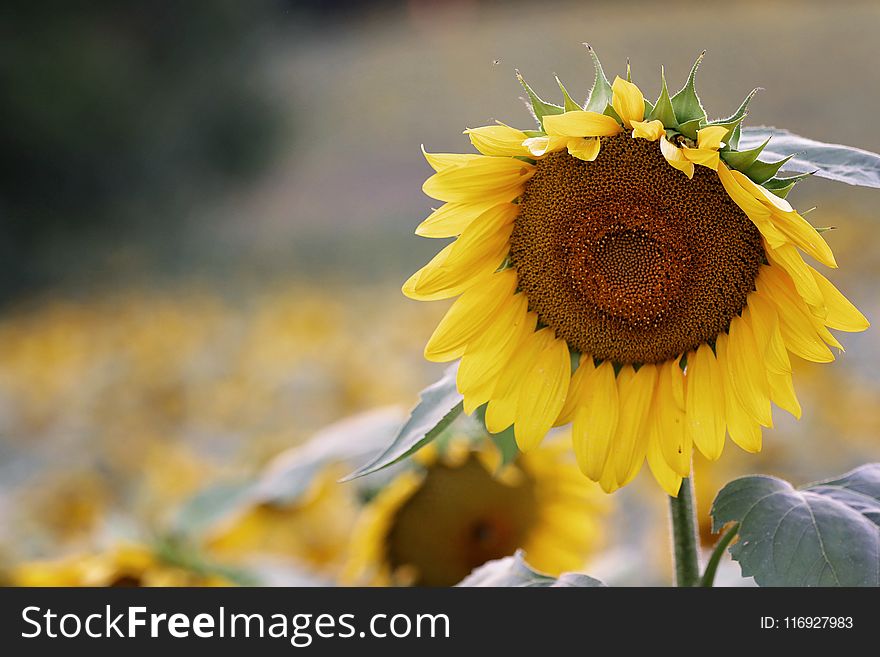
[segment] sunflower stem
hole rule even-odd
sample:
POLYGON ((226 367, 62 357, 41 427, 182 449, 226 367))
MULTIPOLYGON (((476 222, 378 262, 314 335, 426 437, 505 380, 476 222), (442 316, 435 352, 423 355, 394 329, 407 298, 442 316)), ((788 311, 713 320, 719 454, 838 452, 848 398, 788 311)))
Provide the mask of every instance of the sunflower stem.
POLYGON ((714 581, 717 570, 725 550, 736 536, 739 529, 739 523, 735 523, 721 536, 712 553, 701 580, 700 586, 705 587, 713 587, 714 581))
POLYGON ((693 587, 700 585, 700 569, 698 549, 698 540, 696 528, 696 512, 694 500, 693 483, 690 478, 684 478, 677 497, 670 497, 669 502, 674 552, 675 574, 675 582, 677 587, 693 587))

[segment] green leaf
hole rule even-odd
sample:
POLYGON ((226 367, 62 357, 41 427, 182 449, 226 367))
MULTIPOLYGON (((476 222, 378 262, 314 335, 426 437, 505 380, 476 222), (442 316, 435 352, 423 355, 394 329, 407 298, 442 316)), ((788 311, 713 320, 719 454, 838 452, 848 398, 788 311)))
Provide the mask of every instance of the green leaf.
POLYGON ((409 418, 389 446, 376 457, 346 477, 341 481, 349 481, 383 469, 409 456, 439 436, 463 411, 462 395, 457 391, 456 382, 457 364, 448 368, 441 379, 421 392, 421 400, 411 412, 409 418))
POLYGON ((543 101, 532 89, 526 82, 518 70, 515 73, 518 80, 525 90, 528 96, 531 106, 531 111, 539 126, 543 127, 543 117, 547 115, 552 115, 564 113, 563 107, 543 101))
POLYGON ((708 122, 707 125, 715 125, 727 128, 728 133, 722 140, 727 144, 727 148, 735 150, 739 149, 739 143, 741 124, 747 113, 748 107, 753 97, 761 88, 754 88, 747 96, 736 111, 729 117, 708 122))
POLYGON ((406 418, 403 410, 396 406, 392 406, 361 413, 334 423, 316 433, 305 443, 282 452, 268 463, 253 485, 252 496, 259 503, 286 506, 297 502, 312 489, 317 477, 333 464, 356 464, 377 455, 400 430, 406 418))
POLYGON ((661 65, 661 91, 652 111, 648 116, 648 120, 660 120, 666 128, 677 129, 679 124, 669 95, 663 67, 661 65))
POLYGON ((557 578, 535 571, 525 562, 523 550, 518 550, 514 555, 489 562, 478 568, 456 586, 461 587, 605 587, 604 583, 594 578, 578 573, 564 573, 557 578))
POLYGON ((777 174, 781 167, 785 165, 794 155, 789 155, 776 162, 770 162, 756 161, 742 171, 747 176, 756 183, 761 184, 772 178, 777 174))
POLYGON ((743 171, 757 161, 758 157, 766 146, 770 139, 767 140, 755 147, 747 150, 726 150, 721 152, 721 158, 731 167, 740 171, 743 171))
POLYGON ((564 100, 564 110, 569 111, 582 110, 582 108, 572 99, 567 90, 558 76, 555 76, 558 85, 563 94, 564 100))
POLYGON ((880 188, 880 155, 861 149, 844 145, 824 143, 797 135, 787 130, 768 127, 751 127, 742 129, 742 141, 745 147, 755 145, 771 136, 774 138, 765 150, 766 155, 779 158, 794 152, 795 156, 785 163, 784 169, 793 172, 813 173, 817 176, 857 186, 880 188))
POLYGON ((671 100, 675 115, 679 122, 685 123, 697 119, 705 121, 706 117, 706 113, 696 93, 695 86, 695 78, 696 72, 705 55, 706 51, 703 51, 696 60, 691 70, 687 80, 683 88, 673 96, 671 100))
POLYGON ((596 53, 592 47, 588 44, 584 44, 586 47, 592 59, 595 72, 593 85, 586 101, 584 109, 602 114, 611 103, 612 97, 612 88, 606 76, 596 53))
POLYGON ((880 463, 863 465, 840 478, 796 489, 787 482, 770 476, 747 476, 730 482, 718 493, 711 511, 715 531, 730 522, 740 522, 739 539, 730 549, 731 556, 740 564, 743 576, 752 576, 760 586, 880 586, 880 463))

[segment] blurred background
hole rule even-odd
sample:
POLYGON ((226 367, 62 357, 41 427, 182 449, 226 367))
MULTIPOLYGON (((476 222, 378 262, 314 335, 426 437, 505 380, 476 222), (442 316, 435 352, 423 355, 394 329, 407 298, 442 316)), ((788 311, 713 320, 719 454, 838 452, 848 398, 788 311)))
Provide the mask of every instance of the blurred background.
MULTIPOLYGON (((636 1, 561 2, 256 0, 248 3, 106 2, 43 4, 5 2, 0 36, 0 438, 0 571, 20 562, 102 549, 119 536, 138 541, 161 534, 184 501, 213 484, 254 476, 276 455, 343 417, 387 404, 409 406, 443 368, 423 361, 421 350, 447 303, 420 304, 401 297, 400 283, 435 252, 438 244, 412 235, 433 204, 419 189, 429 171, 418 146, 437 151, 469 150, 462 129, 500 121, 529 126, 514 67, 546 98, 556 100, 555 72, 575 97, 585 97, 594 74, 582 42, 592 43, 611 78, 632 62, 634 81, 655 98, 662 62, 671 87, 680 86, 698 52, 708 49, 697 86, 710 116, 728 115, 755 85, 767 88, 753 100, 748 125, 777 125, 814 138, 880 151, 880 132, 874 129, 880 90, 876 53, 880 8, 875 2, 745 2, 720 6, 636 1)), ((831 366, 800 365, 795 381, 805 414, 799 423, 778 411, 761 456, 743 455, 730 443, 719 464, 696 464, 702 515, 718 487, 736 475, 760 471, 804 483, 880 457, 880 339, 874 330, 844 338, 848 351, 831 366)), ((826 236, 842 265, 831 277, 876 324, 880 315, 877 192, 813 179, 789 197, 816 225, 837 227, 826 236)), ((635 487, 614 496, 617 510, 604 521, 608 550, 594 558, 594 568, 625 583, 627 568, 649 552, 663 581, 667 544, 663 497, 645 472, 635 487)))

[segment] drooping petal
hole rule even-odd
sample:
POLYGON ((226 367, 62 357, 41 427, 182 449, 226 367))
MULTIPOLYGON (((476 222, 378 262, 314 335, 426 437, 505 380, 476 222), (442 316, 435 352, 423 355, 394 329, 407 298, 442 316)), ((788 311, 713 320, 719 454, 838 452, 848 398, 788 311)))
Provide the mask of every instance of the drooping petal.
POLYGON ((644 117, 645 107, 644 96, 638 87, 634 84, 617 76, 612 84, 612 106, 627 128, 632 128, 632 121, 642 121, 644 117))
POLYGON ((771 427, 772 422, 768 383, 766 377, 765 360, 759 352, 751 327, 743 317, 734 317, 728 330, 727 377, 724 388, 731 387, 742 408, 746 410, 753 419, 764 426, 771 427))
POLYGON ((720 126, 708 126, 697 131, 697 147, 700 149, 719 150, 723 139, 728 132, 728 128, 720 126))
POLYGON ((653 120, 651 121, 631 121, 633 138, 643 138, 652 141, 657 141, 666 134, 663 124, 660 120, 653 120))
POLYGON ((549 136, 580 137, 589 137, 612 136, 619 134, 622 130, 621 126, 614 118, 594 112, 577 110, 555 115, 546 115, 543 119, 544 128, 549 136))
MULTIPOLYGON (((657 365, 645 364, 630 378, 619 379, 620 411, 618 424, 614 439, 611 457, 615 464, 615 473, 619 485, 623 486, 634 478, 644 461, 647 448, 650 426, 648 421, 657 377, 657 365)), ((623 370, 632 366, 626 365, 623 370)))
POLYGON ((870 324, 863 314, 825 277, 815 269, 807 265, 823 297, 827 311, 825 318, 825 323, 829 328, 851 332, 858 332, 866 330, 870 324))
POLYGON ((668 466, 681 477, 687 477, 690 471, 692 452, 692 442, 686 423, 683 373, 677 359, 658 366, 658 378, 652 414, 660 453, 668 466))
POLYGON ((590 356, 581 355, 579 364, 571 378, 568 393, 564 404, 557 419, 556 426, 561 426, 570 422, 574 419, 574 415, 580 400, 581 393, 584 384, 595 369, 593 358, 590 356))
POLYGON ((584 161, 594 161, 600 152, 600 142, 598 138, 570 138, 567 143, 568 153, 574 157, 584 161))
POLYGON ((520 346, 534 331, 537 321, 537 315, 527 311, 527 300, 524 294, 517 294, 509 305, 485 328, 483 333, 467 346, 457 373, 457 386, 464 398, 464 411, 470 415, 476 408, 489 401, 493 394, 500 376, 520 346))
POLYGON ((778 314, 781 333, 787 349, 800 357, 813 362, 833 362, 834 356, 816 330, 811 313, 803 300, 797 293, 788 275, 779 268, 771 266, 761 266, 756 282, 757 291, 774 305, 778 314))
POLYGON ((576 458, 581 471, 588 477, 595 481, 599 481, 605 468, 612 440, 616 430, 619 416, 619 394, 613 366, 609 361, 605 361, 597 367, 591 370, 579 392, 579 397, 572 428, 572 437, 576 458))
POLYGON ((529 151, 522 143, 527 139, 527 135, 521 131, 505 125, 492 125, 466 130, 465 131, 474 147, 484 155, 493 156, 529 156, 529 151))
POLYGON ((538 355, 549 343, 552 336, 552 331, 545 327, 539 331, 525 336, 500 374, 492 397, 487 406, 485 419, 487 429, 492 433, 500 433, 512 425, 516 418, 516 411, 520 388, 524 381, 526 376, 538 355))
POLYGON ((675 168, 683 172, 689 179, 693 179, 694 169, 694 164, 684 156, 681 149, 664 138, 659 139, 661 153, 668 163, 675 168))
POLYGON ((458 202, 498 200, 500 202, 512 200, 521 194, 523 187, 534 172, 534 166, 519 159, 504 157, 477 156, 477 160, 470 161, 460 166, 455 166, 440 170, 425 181, 422 189, 425 194, 438 200, 458 202))
POLYGON ((817 316, 823 317, 827 315, 824 298, 810 269, 794 246, 790 244, 784 244, 775 249, 771 248, 765 250, 768 259, 772 265, 782 268, 792 280, 796 290, 817 316))
POLYGON ((461 271, 458 276, 437 282, 436 276, 443 268, 453 250, 455 242, 443 248, 431 261, 415 273, 403 284, 402 291, 405 296, 415 300, 428 301, 445 299, 459 295, 470 287, 478 283, 497 269, 497 265, 490 262, 474 264, 472 269, 461 271), (429 285, 425 282, 430 278, 433 284, 429 285))
POLYGON ((728 195, 744 212, 759 230, 769 246, 774 248, 786 243, 789 238, 772 223, 772 213, 768 207, 759 200, 749 191, 743 187, 734 175, 735 171, 722 162, 718 165, 717 172, 719 179, 728 195))
POLYGON ((723 450, 725 430, 725 421, 723 379, 714 353, 708 344, 703 344, 695 351, 689 353, 685 375, 685 388, 686 416, 692 441, 706 458, 714 460, 719 458, 723 450))
POLYGON ((682 155, 688 160, 696 164, 709 168, 713 170, 717 170, 719 165, 720 159, 717 151, 709 149, 683 147, 681 150, 682 155))
POLYGON ((655 479, 664 491, 671 497, 677 497, 682 483, 682 476, 669 466, 662 453, 661 441, 662 439, 656 428, 650 433, 646 457, 651 472, 655 479))
POLYGON ((744 450, 751 452, 760 452, 762 436, 760 425, 742 405, 740 399, 734 391, 738 382, 730 373, 732 371, 730 365, 731 355, 729 349, 730 343, 727 335, 722 334, 716 341, 716 356, 723 376, 726 377, 723 385, 725 401, 725 415, 728 433, 733 441, 744 450))
POLYGON ((570 357, 567 342, 554 337, 539 353, 520 386, 514 428, 515 439, 521 451, 528 451, 538 446, 555 422, 563 406, 568 389, 571 376, 570 357))
POLYGON ((511 301, 517 285, 517 276, 515 270, 507 269, 490 275, 485 283, 469 288, 455 301, 437 327, 426 345, 424 353, 426 359, 437 362, 443 362, 453 360, 462 356, 468 343, 474 339, 505 305, 511 301))
POLYGON ((558 136, 541 136, 529 138, 524 140, 523 145, 528 151, 531 157, 539 158, 551 153, 560 151, 566 148, 570 138, 558 136))

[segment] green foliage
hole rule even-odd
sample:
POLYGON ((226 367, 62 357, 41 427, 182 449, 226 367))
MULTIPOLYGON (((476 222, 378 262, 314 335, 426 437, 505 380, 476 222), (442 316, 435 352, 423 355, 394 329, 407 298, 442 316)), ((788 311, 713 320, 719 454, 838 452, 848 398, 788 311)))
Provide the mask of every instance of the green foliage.
POLYGON ((731 556, 740 564, 743 576, 752 576, 760 586, 880 586, 880 464, 867 464, 837 478, 797 489, 787 482, 773 477, 760 475, 743 477, 727 484, 716 497, 711 513, 715 530, 731 522, 739 522, 738 541, 730 548, 731 556))
POLYGON ((539 127, 543 128, 543 117, 547 115, 554 115, 564 113, 564 108, 560 106, 542 100, 526 82, 518 70, 516 70, 516 77, 527 93, 530 104, 530 110, 534 117, 538 123, 539 127))
POLYGON ((526 562, 522 551, 518 550, 514 555, 497 560, 491 561, 476 569, 457 586, 462 587, 605 587, 602 582, 589 576, 577 573, 564 573, 557 578, 535 571, 526 562))
POLYGON ((448 368, 441 379, 422 391, 420 401, 412 411, 409 418, 390 445, 376 457, 346 477, 343 481, 348 481, 378 471, 406 458, 435 439, 460 415, 463 409, 462 398, 456 387, 457 364, 448 368))
POLYGON ((858 148, 837 144, 830 144, 799 136, 787 130, 768 127, 751 127, 742 129, 743 148, 751 148, 773 136, 772 140, 764 150, 763 155, 781 159, 794 154, 784 165, 785 170, 804 173, 813 173, 817 176, 857 186, 880 188, 880 155, 858 148))
POLYGON ((677 129, 679 125, 668 90, 663 68, 661 66, 661 92, 650 114, 647 116, 649 120, 660 120, 666 128, 677 129))

